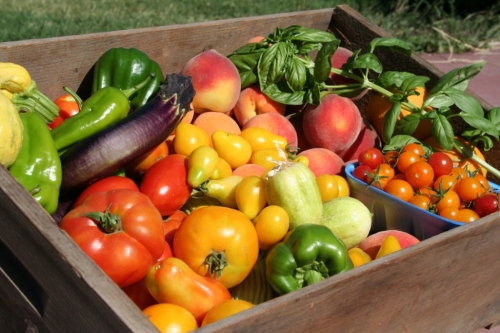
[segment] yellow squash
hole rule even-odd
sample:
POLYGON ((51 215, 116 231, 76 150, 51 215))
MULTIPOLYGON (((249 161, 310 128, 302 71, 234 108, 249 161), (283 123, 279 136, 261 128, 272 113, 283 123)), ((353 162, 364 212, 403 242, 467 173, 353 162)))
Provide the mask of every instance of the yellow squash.
POLYGON ((23 127, 17 110, 7 96, 2 92, 0 92, 0 163, 7 168, 14 162, 21 148, 23 137, 23 127))

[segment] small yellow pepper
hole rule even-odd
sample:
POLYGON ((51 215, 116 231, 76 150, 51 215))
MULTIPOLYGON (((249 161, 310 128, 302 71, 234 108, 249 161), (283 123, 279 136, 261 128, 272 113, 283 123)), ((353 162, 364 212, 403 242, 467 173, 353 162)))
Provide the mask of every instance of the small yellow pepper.
POLYGON ((373 260, 371 258, 365 251, 364 252, 361 248, 355 247, 348 250, 348 254, 350 258, 353 263, 354 267, 357 267, 363 264, 365 264, 373 260))
POLYGON ((401 248, 401 246, 397 238, 393 235, 387 235, 389 236, 385 237, 378 252, 376 256, 376 259, 387 255, 402 249, 401 248))

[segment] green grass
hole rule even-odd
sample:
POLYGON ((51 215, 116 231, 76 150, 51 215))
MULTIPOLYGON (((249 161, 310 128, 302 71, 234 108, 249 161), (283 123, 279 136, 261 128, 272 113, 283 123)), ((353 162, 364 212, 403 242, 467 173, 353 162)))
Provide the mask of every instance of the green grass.
POLYGON ((0 18, 0 42, 13 41, 148 27, 271 14, 333 7, 342 3, 348 4, 372 21, 397 37, 411 43, 415 51, 438 52, 447 52, 452 46, 454 52, 468 51, 472 48, 488 48, 500 41, 500 23, 497 18, 500 13, 500 5, 483 6, 482 11, 477 11, 477 8, 464 8, 460 0, 415 1, 403 0, 347 0, 343 1, 321 0, 274 0, 203 0, 161 1, 103 0, 96 2, 85 0, 76 2, 65 0, 28 0, 13 2, 9 0, 0 0, 2 11, 0 18), (462 6, 460 12, 455 11, 457 3, 462 6))

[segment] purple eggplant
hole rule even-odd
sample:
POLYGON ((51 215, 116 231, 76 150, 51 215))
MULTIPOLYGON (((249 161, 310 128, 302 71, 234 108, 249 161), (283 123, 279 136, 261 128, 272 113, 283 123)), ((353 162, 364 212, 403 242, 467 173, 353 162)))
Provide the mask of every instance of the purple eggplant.
POLYGON ((61 155, 62 173, 61 196, 71 197, 93 182, 109 175, 133 159, 155 148, 170 135, 185 115, 189 109, 195 93, 192 83, 191 77, 175 74, 169 74, 166 78, 155 97, 146 104, 133 112, 125 118, 109 127, 75 144, 61 155))

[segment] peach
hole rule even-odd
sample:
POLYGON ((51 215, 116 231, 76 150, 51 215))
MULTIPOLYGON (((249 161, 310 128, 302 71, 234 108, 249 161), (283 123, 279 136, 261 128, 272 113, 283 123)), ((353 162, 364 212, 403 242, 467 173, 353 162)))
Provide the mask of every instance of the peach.
POLYGON ((310 148, 299 153, 298 156, 304 156, 308 158, 309 162, 309 167, 315 176, 317 177, 324 174, 340 174, 343 170, 345 164, 341 157, 329 150, 324 148, 310 148))
MULTIPOLYGON (((343 47, 338 47, 334 54, 332 55, 331 59, 332 67, 338 69, 342 69, 342 66, 347 62, 348 58, 352 56, 353 52, 343 47)), ((330 73, 330 77, 327 81, 326 84, 342 85, 347 84, 358 83, 358 81, 333 73, 330 73)), ((347 96, 353 100, 359 99, 365 95, 368 90, 365 89, 361 91, 353 94, 351 96, 347 96)))
POLYGON ((258 164, 248 163, 250 164, 245 164, 234 169, 232 173, 233 176, 248 177, 246 176, 254 175, 260 177, 267 171, 265 167, 258 164))
POLYGON ((192 102, 195 113, 202 113, 206 111, 212 111, 225 113, 231 111, 238 99, 241 88, 241 80, 236 66, 225 56, 213 49, 210 49, 199 54, 188 61, 181 70, 180 74, 191 76, 196 93, 192 102))
POLYGON ((241 130, 235 119, 224 113, 217 112, 211 111, 200 113, 194 120, 192 124, 203 129, 208 134, 209 138, 210 145, 212 146, 211 136, 215 131, 219 130, 223 130, 229 133, 234 134, 240 134, 241 130))
POLYGON ((242 126, 250 119, 259 114, 274 112, 283 115, 287 107, 283 104, 273 100, 263 93, 261 91, 258 85, 253 85, 243 89, 240 93, 238 100, 233 109, 235 117, 240 125, 242 126))
POLYGON ((370 235, 361 242, 358 247, 367 253, 373 259, 375 259, 378 252, 383 241, 386 236, 391 235, 395 236, 398 240, 400 244, 402 249, 418 243, 421 241, 414 236, 406 232, 401 231, 397 230, 383 230, 370 235))
POLYGON ((290 121, 283 115, 277 113, 271 112, 273 113, 266 113, 260 114, 255 116, 249 120, 242 126, 242 130, 251 127, 260 127, 265 129, 273 133, 281 136, 286 139, 288 144, 297 145, 297 133, 294 127, 290 121))
POLYGON ((258 43, 264 39, 266 37, 262 36, 255 36, 251 38, 245 43, 258 43))
POLYGON ((291 122, 295 129, 297 134, 297 142, 296 146, 300 149, 300 151, 306 150, 310 148, 312 148, 308 141, 307 140, 304 134, 302 122, 303 122, 303 112, 297 112, 286 115, 288 116, 285 117, 291 122))
POLYGON ((303 129, 305 137, 312 147, 328 149, 338 154, 351 146, 359 135, 363 122, 362 117, 357 106, 348 98, 333 94, 327 94, 321 101, 320 105, 316 106, 312 105, 306 109, 303 119, 303 129))
POLYGON ((346 163, 353 160, 356 160, 361 152, 369 148, 374 147, 380 149, 382 148, 381 141, 376 131, 370 126, 368 126, 363 122, 361 130, 358 136, 353 145, 339 154, 339 155, 346 163))

